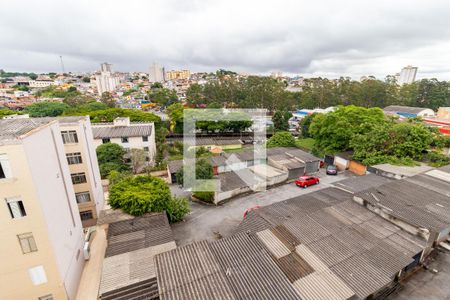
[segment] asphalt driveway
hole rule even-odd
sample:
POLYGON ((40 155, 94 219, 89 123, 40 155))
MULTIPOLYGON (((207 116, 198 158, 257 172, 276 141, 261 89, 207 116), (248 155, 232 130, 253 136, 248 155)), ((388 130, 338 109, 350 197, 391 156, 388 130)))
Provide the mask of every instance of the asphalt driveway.
MULTIPOLYGON (((219 206, 212 206, 194 202, 191 202, 191 213, 186 217, 185 221, 172 225, 174 236, 178 246, 185 245, 197 241, 211 239, 215 239, 232 234, 242 220, 245 210, 257 205, 264 206, 291 198, 299 195, 308 193, 322 189, 331 186, 331 183, 345 179, 353 175, 347 172, 341 173, 336 176, 326 176, 324 170, 320 170, 319 176, 321 180, 319 185, 309 187, 305 189, 298 188, 294 183, 284 184, 262 192, 239 196, 219 206)), ((177 186, 173 185, 171 188, 173 194, 182 195, 187 195, 177 186)))

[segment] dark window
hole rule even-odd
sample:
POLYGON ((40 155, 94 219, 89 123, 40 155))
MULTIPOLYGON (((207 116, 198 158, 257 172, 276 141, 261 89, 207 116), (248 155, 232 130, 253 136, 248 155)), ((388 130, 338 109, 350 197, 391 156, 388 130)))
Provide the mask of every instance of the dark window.
POLYGON ((145 151, 149 151, 149 147, 143 147, 144 152, 145 151))
POLYGON ((87 181, 85 174, 86 173, 73 173, 75 174, 71 174, 72 182, 73 184, 77 184, 86 183, 87 181))
POLYGON ((148 136, 142 136, 142 141, 147 142, 148 140, 148 136))
POLYGON ((32 233, 24 233, 26 234, 21 234, 17 236, 22 249, 22 252, 25 254, 38 251, 37 250, 37 247, 32 233))
POLYGON ((26 212, 22 201, 20 200, 7 200, 7 204, 12 218, 18 218, 26 216, 26 212))
POLYGON ((6 176, 1 163, 0 164, 0 179, 2 179, 6 178, 6 176))
POLYGON ((75 194, 77 203, 84 203, 89 202, 91 201, 89 192, 80 192, 75 194))
POLYGON ((88 220, 93 218, 93 216, 92 211, 88 210, 90 211, 86 211, 80 212, 80 216, 81 220, 88 220))
POLYGON ((108 143, 110 142, 110 138, 102 138, 102 142, 103 144, 108 143))
POLYGON ((122 137, 121 139, 122 143, 128 143, 129 141, 128 142, 128 137, 122 137))
POLYGON ((75 152, 77 153, 67 153, 66 156, 67 160, 69 165, 76 164, 81 164, 82 162, 81 153, 79 152, 75 152))
POLYGON ((61 131, 61 133, 64 145, 65 144, 74 143, 78 143, 78 139, 76 131, 61 131))
POLYGON ((52 300, 54 299, 52 295, 53 294, 49 294, 49 295, 42 296, 37 299, 39 300, 52 300))

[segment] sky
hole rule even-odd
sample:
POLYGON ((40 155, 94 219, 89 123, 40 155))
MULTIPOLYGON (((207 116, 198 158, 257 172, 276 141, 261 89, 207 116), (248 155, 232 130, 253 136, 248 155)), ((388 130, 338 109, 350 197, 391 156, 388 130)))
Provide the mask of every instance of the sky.
POLYGON ((403 66, 411 65, 419 67, 418 78, 437 78, 441 80, 450 80, 450 0, 375 0, 308 1, 298 0, 105 0, 2 0, 0 7, 0 68, 8 71, 61 72, 60 55, 63 59, 65 71, 80 72, 98 70, 101 62, 111 62, 117 71, 147 71, 154 61, 169 69, 189 69, 193 71, 214 71, 220 68, 253 74, 269 74, 274 71, 307 77, 319 76, 333 78, 348 76, 357 79, 364 75, 372 75, 382 79, 387 75, 399 72, 403 66))

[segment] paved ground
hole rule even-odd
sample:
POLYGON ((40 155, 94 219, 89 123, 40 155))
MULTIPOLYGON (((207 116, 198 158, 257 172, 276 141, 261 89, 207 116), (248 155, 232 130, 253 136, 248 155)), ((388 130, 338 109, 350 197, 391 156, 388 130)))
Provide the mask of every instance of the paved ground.
MULTIPOLYGON (((199 241, 207 239, 216 239, 220 236, 226 236, 232 234, 242 220, 245 210, 257 205, 264 206, 297 196, 319 190, 330 186, 331 183, 353 176, 351 173, 341 173, 337 176, 327 176, 322 169, 319 175, 321 179, 320 184, 306 189, 299 188, 293 183, 283 185, 261 192, 239 196, 219 206, 212 206, 191 202, 191 213, 187 216, 185 221, 172 226, 174 236, 178 246, 186 245, 195 241, 199 241)), ((179 195, 186 194, 176 185, 171 186, 172 193, 179 195)))
POLYGON ((98 227, 97 228, 90 246, 91 251, 91 255, 89 260, 85 264, 80 282, 76 299, 79 300, 93 300, 97 299, 101 276, 102 268, 103 261, 107 244, 105 231, 102 228, 98 227))
POLYGON ((414 274, 404 283, 404 287, 398 293, 393 295, 388 298, 390 300, 421 300, 425 299, 430 300, 450 300, 450 252, 444 250, 438 254, 437 258, 431 263, 430 268, 438 270, 438 273, 436 274, 424 269, 419 270, 414 274))

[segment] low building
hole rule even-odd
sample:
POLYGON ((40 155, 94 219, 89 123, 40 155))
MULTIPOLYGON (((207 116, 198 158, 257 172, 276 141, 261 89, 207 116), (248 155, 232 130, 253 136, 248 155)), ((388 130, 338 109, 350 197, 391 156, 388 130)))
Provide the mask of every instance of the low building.
POLYGON ((0 120, 0 198, 2 202, 0 210, 0 254, 1 268, 0 299, 75 299, 84 264, 83 250, 84 244, 83 230, 62 138, 58 121, 43 122, 35 119, 20 119, 16 120, 0 120))
POLYGON ((352 193, 336 188, 326 188, 321 190, 280 202, 251 211, 237 229, 235 234, 216 241, 197 242, 156 256, 157 276, 159 287, 160 299, 302 299, 310 300, 325 299, 364 299, 386 294, 396 287, 396 280, 417 264, 416 258, 426 246, 426 241, 420 237, 409 233, 355 202, 352 193), (180 266, 195 266, 206 261, 203 268, 189 268, 188 271, 180 266))
POLYGON ((156 152, 155 133, 154 122, 144 122, 132 123, 128 117, 124 118, 118 118, 114 119, 113 123, 98 123, 93 125, 92 128, 95 147, 109 142, 118 144, 127 150, 134 148, 144 150, 147 154, 149 164, 154 163, 156 152))
POLYGON ((153 213, 142 216, 110 223, 108 227, 107 242, 105 257, 103 264, 101 281, 99 289, 99 298, 103 300, 136 299, 159 299, 158 286, 156 278, 156 267, 153 259, 156 255, 176 248, 176 246, 167 217, 164 213, 153 213))
POLYGON ((384 108, 383 110, 386 115, 396 115, 400 117, 434 117, 435 113, 432 109, 420 107, 414 107, 402 106, 392 105, 384 108))

